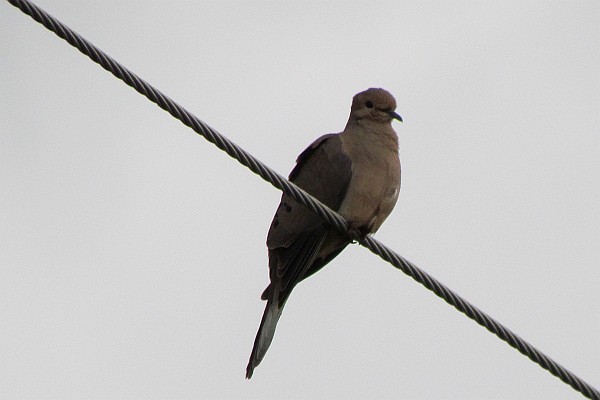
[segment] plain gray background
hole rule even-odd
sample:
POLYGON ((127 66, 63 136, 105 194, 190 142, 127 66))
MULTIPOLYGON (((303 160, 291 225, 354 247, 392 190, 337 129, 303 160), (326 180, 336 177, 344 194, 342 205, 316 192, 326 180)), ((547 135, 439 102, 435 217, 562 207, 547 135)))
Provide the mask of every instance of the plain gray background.
MULTIPOLYGON (((264 305, 258 298, 268 281, 265 235, 281 194, 5 1, 0 1, 0 397, 8 399, 136 399, 235 398, 580 399, 580 395, 400 272, 359 246, 352 246, 326 268, 296 288, 287 305, 272 346, 251 381, 244 380, 245 368, 264 305)), ((393 123, 400 137, 403 180, 399 203, 377 237, 595 386, 600 388, 600 160, 600 5, 597 1, 545 2, 349 2, 325 3, 38 1, 39 5, 237 143, 286 176, 298 154, 319 135, 344 129, 352 95, 369 87, 383 87, 395 94, 405 124, 393 123)))

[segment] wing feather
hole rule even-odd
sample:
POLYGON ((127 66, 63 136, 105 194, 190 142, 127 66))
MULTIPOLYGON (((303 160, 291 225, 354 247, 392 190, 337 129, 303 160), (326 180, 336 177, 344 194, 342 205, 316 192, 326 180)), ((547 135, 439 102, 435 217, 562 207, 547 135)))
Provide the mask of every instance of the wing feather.
MULTIPOLYGON (((331 228, 316 214, 284 193, 271 225, 267 238, 271 284, 262 297, 268 297, 268 291, 277 288, 279 302, 283 304, 296 284, 316 270, 315 262, 331 228)), ((352 175, 350 159, 343 153, 340 137, 336 134, 329 134, 318 139, 299 155, 295 167, 290 174, 290 180, 334 210, 338 210, 346 194, 352 175)), ((317 264, 324 265, 321 260, 317 264)))

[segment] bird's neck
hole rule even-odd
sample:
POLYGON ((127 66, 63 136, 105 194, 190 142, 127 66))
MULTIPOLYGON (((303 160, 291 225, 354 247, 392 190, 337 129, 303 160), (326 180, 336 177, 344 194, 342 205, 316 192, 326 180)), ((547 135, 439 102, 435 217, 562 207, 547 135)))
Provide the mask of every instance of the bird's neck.
POLYGON ((352 135, 363 136, 365 143, 370 143, 379 144, 390 148, 391 149, 398 149, 398 137, 391 125, 391 123, 384 123, 363 119, 359 120, 349 120, 343 133, 352 135))

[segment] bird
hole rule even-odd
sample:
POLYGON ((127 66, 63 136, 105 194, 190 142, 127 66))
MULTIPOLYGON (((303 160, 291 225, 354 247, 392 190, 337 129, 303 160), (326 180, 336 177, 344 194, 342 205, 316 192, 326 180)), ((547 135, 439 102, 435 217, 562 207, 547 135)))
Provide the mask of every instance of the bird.
POLYGON ((401 180, 401 170, 398 148, 398 137, 391 124, 394 119, 402 122, 402 117, 395 112, 397 100, 387 91, 380 88, 371 88, 353 96, 349 118, 343 132, 320 136, 300 154, 289 176, 289 180, 344 217, 348 223, 349 233, 342 233, 326 223, 322 218, 287 194, 283 194, 267 234, 268 261, 270 282, 260 298, 267 301, 246 370, 246 378, 250 379, 265 355, 273 339, 276 327, 291 292, 298 283, 317 272, 339 254, 356 238, 363 238, 376 232, 391 212, 397 202, 401 180))

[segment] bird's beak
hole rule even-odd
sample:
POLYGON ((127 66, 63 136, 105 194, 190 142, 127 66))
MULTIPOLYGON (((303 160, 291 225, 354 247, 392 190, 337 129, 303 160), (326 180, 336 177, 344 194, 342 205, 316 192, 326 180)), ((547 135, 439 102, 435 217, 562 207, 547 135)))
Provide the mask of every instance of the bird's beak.
POLYGON ((388 113, 392 118, 397 120, 401 122, 403 122, 403 120, 401 116, 400 115, 393 111, 389 111, 388 113))

